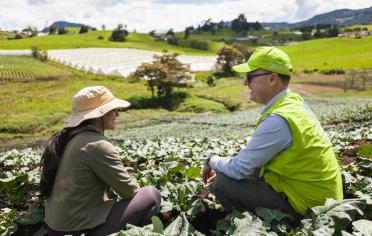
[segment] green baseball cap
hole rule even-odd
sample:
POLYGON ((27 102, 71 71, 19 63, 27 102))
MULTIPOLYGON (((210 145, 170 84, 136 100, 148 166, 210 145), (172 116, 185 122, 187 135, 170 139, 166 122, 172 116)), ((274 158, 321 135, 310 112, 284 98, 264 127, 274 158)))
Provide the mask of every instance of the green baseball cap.
POLYGON ((262 69, 273 72, 286 75, 290 75, 292 71, 292 66, 288 55, 281 50, 277 48, 273 47, 257 47, 254 53, 250 57, 246 63, 240 64, 232 67, 233 70, 239 73, 248 73, 258 69, 262 69))

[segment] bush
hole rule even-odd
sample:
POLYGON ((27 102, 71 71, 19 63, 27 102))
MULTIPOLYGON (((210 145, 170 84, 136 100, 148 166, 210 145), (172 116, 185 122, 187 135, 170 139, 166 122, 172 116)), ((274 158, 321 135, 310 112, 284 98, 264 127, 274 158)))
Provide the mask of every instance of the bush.
POLYGON ((99 35, 97 39, 100 40, 104 40, 104 36, 100 35, 100 37, 99 35))
POLYGON ((119 28, 113 30, 111 35, 109 39, 111 41, 119 42, 123 42, 126 41, 126 37, 128 36, 129 32, 126 30, 120 27, 117 27, 119 28))
POLYGON ((193 112, 197 113, 210 112, 222 113, 227 111, 227 110, 224 105, 224 104, 211 100, 199 97, 194 96, 190 96, 178 106, 177 111, 182 112, 193 112))
POLYGON ((218 55, 217 61, 217 65, 221 68, 225 75, 229 76, 230 75, 234 75, 234 73, 232 69, 232 67, 245 61, 245 58, 243 54, 238 50, 234 48, 230 47, 224 47, 219 50, 218 55))
POLYGON ((345 71, 342 69, 338 68, 334 69, 333 68, 331 69, 326 69, 320 70, 320 73, 327 75, 338 74, 345 74, 345 71))
POLYGON ((32 54, 31 52, 32 57, 40 61, 45 62, 47 61, 48 57, 47 52, 45 51, 39 50, 41 49, 35 46, 32 46, 31 48, 32 54))
POLYGON ((58 34, 61 35, 69 33, 68 32, 68 30, 63 27, 58 29, 58 34))
POLYGON ((166 39, 167 43, 171 45, 178 45, 178 38, 177 40, 176 36, 172 35, 168 35, 166 39))
POLYGON ((155 108, 159 108, 161 107, 171 111, 177 109, 180 104, 189 96, 187 93, 183 92, 174 92, 171 97, 167 98, 163 97, 153 97, 135 96, 128 99, 128 100, 131 104, 131 109, 140 109, 155 108))
POLYGON ((215 85, 215 80, 214 76, 210 75, 209 77, 208 75, 207 82, 208 86, 212 87, 213 86, 215 85))
POLYGON ((81 25, 83 26, 80 27, 79 34, 87 33, 89 30, 88 26, 81 25))
POLYGON ((193 39, 190 42, 190 47, 193 48, 201 50, 207 50, 209 49, 209 45, 207 41, 203 40, 193 39))

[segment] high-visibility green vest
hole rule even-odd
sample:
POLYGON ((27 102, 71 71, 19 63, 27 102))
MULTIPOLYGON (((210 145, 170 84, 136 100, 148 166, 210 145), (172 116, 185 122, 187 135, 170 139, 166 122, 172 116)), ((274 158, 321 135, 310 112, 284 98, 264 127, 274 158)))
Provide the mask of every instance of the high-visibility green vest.
POLYGON ((258 121, 257 126, 264 117, 270 114, 276 114, 281 116, 286 119, 290 127, 292 135, 292 142, 290 147, 272 158, 266 165, 261 168, 260 176, 264 177, 265 182, 278 192, 282 192, 287 196, 290 203, 297 212, 304 214, 307 209, 314 206, 323 205, 326 198, 332 198, 338 200, 343 198, 341 174, 339 166, 332 148, 332 144, 315 116, 305 104, 302 97, 295 93, 288 91, 265 112, 258 121))

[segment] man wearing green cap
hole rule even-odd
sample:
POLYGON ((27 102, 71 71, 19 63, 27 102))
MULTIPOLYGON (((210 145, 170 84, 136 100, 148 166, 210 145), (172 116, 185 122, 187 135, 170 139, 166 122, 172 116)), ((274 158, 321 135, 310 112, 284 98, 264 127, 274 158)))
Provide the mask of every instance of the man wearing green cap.
POLYGON ((256 126, 254 134, 248 143, 235 157, 223 158, 216 155, 208 155, 201 175, 205 183, 212 182, 211 187, 212 191, 226 209, 236 208, 240 210, 253 210, 257 207, 264 207, 274 209, 279 208, 283 211, 292 215, 298 220, 311 207, 324 204, 326 198, 332 198, 338 200, 343 198, 341 174, 331 143, 316 117, 300 95, 288 90, 288 86, 292 67, 289 57, 282 51, 273 47, 258 47, 247 62, 232 68, 239 73, 248 73, 244 84, 250 87, 250 99, 257 103, 265 105, 256 126))

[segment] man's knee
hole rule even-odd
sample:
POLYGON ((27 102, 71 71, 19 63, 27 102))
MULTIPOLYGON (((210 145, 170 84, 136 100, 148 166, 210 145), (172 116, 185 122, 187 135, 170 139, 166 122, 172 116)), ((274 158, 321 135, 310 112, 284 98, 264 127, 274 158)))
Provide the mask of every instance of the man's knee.
POLYGON ((225 192, 230 190, 231 185, 231 181, 233 181, 232 179, 221 173, 217 173, 216 177, 211 185, 211 189, 212 193, 216 195, 220 195, 225 192))

